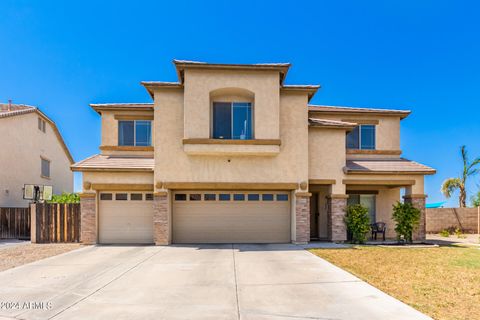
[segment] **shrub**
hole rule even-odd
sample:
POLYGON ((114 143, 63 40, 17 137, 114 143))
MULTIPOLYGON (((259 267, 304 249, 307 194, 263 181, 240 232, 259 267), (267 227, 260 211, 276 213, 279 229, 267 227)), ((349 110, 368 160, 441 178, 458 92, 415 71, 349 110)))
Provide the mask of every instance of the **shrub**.
POLYGON ((397 234, 397 239, 399 240, 403 239, 407 242, 411 244, 413 236, 413 232, 419 224, 421 212, 410 203, 405 203, 397 202, 393 207, 393 213, 392 218, 396 223, 395 230, 397 234))
POLYGON ((367 208, 359 204, 354 205, 349 205, 347 208, 347 213, 345 218, 345 222, 347 226, 348 231, 352 236, 352 243, 364 243, 366 240, 366 235, 370 228, 370 224, 368 212, 367 208))
POLYGON ((80 203, 80 198, 78 194, 76 193, 68 193, 64 192, 60 195, 54 195, 52 196, 52 200, 48 201, 48 203, 80 203))
POLYGON ((439 235, 443 237, 448 237, 450 236, 450 232, 446 229, 444 229, 440 231, 439 235))

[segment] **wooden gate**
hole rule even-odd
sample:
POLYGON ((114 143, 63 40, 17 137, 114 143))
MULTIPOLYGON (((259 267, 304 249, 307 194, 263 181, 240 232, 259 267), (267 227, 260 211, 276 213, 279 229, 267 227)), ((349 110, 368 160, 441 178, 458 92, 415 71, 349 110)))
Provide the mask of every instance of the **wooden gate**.
POLYGON ((31 206, 32 210, 36 214, 32 215, 32 242, 41 243, 68 242, 79 242, 80 234, 80 204, 62 204, 54 203, 50 204, 46 203, 44 204, 35 204, 31 206))
POLYGON ((0 239, 23 239, 27 240, 30 239, 30 208, 0 208, 0 239))

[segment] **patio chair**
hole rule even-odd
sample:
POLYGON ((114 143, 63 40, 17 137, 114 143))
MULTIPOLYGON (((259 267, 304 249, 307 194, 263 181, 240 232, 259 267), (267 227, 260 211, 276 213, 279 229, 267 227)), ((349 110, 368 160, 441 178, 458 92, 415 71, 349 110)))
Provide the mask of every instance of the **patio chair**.
POLYGON ((380 233, 381 233, 383 237, 383 241, 385 241, 386 229, 387 228, 386 223, 382 222, 378 222, 371 224, 371 226, 372 240, 377 240, 377 234, 380 233))

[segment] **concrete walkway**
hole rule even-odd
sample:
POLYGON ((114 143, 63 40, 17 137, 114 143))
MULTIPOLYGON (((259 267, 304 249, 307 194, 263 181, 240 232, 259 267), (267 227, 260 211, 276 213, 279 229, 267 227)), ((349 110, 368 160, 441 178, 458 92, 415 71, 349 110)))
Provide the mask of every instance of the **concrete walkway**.
POLYGON ((162 247, 146 246, 90 246, 0 273, 0 317, 15 317, 19 319, 246 319, 370 319, 430 319, 424 315, 327 262, 294 245, 199 245, 162 247))

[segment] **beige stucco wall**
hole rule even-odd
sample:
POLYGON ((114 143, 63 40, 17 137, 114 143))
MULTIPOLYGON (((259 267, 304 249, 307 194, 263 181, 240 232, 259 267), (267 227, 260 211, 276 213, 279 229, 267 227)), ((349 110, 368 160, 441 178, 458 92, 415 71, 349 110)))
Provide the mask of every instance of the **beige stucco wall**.
POLYGON ((345 186, 341 183, 344 178, 343 168, 346 163, 345 140, 345 130, 337 129, 314 128, 309 128, 309 139, 308 143, 309 149, 309 179, 333 179, 338 182, 332 186, 332 192, 335 194, 344 194, 345 190, 345 186))
POLYGON ((153 172, 83 172, 83 182, 97 183, 106 184, 153 184, 153 172))
POLYGON ((204 94, 195 89, 197 100, 185 97, 185 105, 182 89, 156 89, 155 97, 155 181, 172 182, 268 182, 299 182, 308 180, 308 147, 307 94, 301 94, 285 93, 275 99, 275 93, 279 96, 278 83, 277 77, 277 88, 271 82, 274 77, 270 74, 264 75, 266 84, 257 80, 258 76, 252 78, 247 75, 242 75, 227 77, 220 74, 218 80, 193 75, 199 79, 194 80, 219 85, 223 82, 225 86, 238 87, 246 86, 248 90, 255 90, 254 119, 264 119, 265 123, 259 123, 255 130, 257 138, 281 138, 280 154, 273 156, 264 157, 248 156, 207 156, 187 155, 184 151, 182 141, 183 137, 209 138, 209 88, 215 87, 196 84, 205 90, 204 94), (279 115, 280 135, 276 132, 275 120, 279 115), (267 113, 271 115, 268 119, 263 115, 267 113), (262 92, 269 89, 269 95, 262 92), (275 106, 275 101, 279 101, 279 106, 275 106), (249 78, 255 85, 249 83, 249 78), (267 96, 273 100, 268 101, 267 96), (184 115, 188 112, 193 114, 184 115), (280 112, 276 112, 277 107, 280 112))
POLYGON ((376 198, 376 218, 377 222, 385 222, 387 225, 387 229, 386 238, 395 238, 396 234, 394 230, 395 226, 395 223, 392 218, 392 206, 398 201, 400 201, 400 188, 395 188, 391 189, 379 189, 376 198))
MULTIPOLYGON (((376 126, 376 149, 381 150, 400 150, 400 118, 396 116, 361 115, 329 114, 314 113, 310 113, 310 117, 315 118, 338 120, 355 122, 355 120, 374 120, 379 122, 376 126)), ((350 155, 348 157, 356 157, 350 155)))
POLYGON ((0 207, 27 207, 29 202, 23 199, 22 189, 24 184, 52 185, 54 194, 58 194, 62 192, 73 192, 73 174, 70 170, 70 162, 50 124, 46 122, 46 132, 44 133, 38 129, 38 113, 29 113, 21 115, 0 119, 0 148, 3 152, 0 152, 0 207), (50 179, 41 178, 41 156, 51 161, 50 166, 50 179))
MULTIPOLYGON (((209 138, 211 130, 210 122, 211 114, 211 106, 212 100, 223 101, 222 97, 211 97, 211 93, 219 90, 223 90, 227 91, 226 96, 239 96, 235 91, 246 91, 254 96, 249 99, 245 99, 246 94, 240 95, 241 100, 238 102, 253 101, 254 115, 254 137, 257 139, 278 139, 280 130, 279 125, 279 110, 280 106, 279 83, 279 72, 273 71, 269 72, 263 71, 245 71, 205 70, 187 69, 185 72, 184 95, 184 138, 209 138)), ((306 101, 304 107, 306 109, 306 101)))
MULTIPOLYGON (((407 194, 424 194, 424 175, 396 175, 392 174, 388 175, 378 174, 373 175, 369 174, 351 174, 346 176, 346 179, 365 180, 369 182, 376 180, 386 181, 403 180, 414 180, 415 184, 411 186, 405 187, 407 194)), ((355 185, 352 189, 357 189, 362 188, 362 186, 355 185)))

